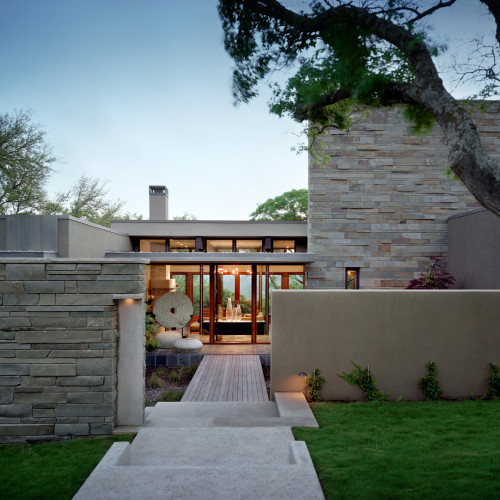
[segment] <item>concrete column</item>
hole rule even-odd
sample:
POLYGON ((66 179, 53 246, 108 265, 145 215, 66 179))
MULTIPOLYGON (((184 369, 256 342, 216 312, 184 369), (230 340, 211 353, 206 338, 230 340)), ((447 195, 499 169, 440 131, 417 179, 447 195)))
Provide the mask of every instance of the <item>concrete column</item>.
POLYGON ((142 294, 132 295, 114 295, 113 298, 118 301, 118 329, 119 333, 118 348, 117 381, 117 426, 133 426, 142 425, 144 420, 145 376, 145 311, 144 298, 142 294))

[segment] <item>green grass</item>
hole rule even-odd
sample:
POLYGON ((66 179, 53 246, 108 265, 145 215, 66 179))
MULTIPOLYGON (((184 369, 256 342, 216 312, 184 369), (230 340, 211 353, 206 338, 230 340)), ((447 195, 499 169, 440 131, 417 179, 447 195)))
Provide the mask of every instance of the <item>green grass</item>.
POLYGON ((181 401, 185 391, 184 390, 168 389, 164 391, 163 391, 158 398, 157 402, 176 402, 181 401))
POLYGON ((132 441, 133 435, 124 435, 112 437, 68 441, 52 443, 0 445, 0 498, 12 500, 17 499, 48 499, 52 500, 69 499, 73 497, 112 444, 117 441, 132 441))
POLYGON ((500 402, 482 401, 441 402, 388 403, 316 403, 311 406, 321 429, 294 428, 296 439, 306 441, 327 499, 369 499, 373 498, 388 499, 425 498, 440 499, 477 499, 500 498, 500 402))

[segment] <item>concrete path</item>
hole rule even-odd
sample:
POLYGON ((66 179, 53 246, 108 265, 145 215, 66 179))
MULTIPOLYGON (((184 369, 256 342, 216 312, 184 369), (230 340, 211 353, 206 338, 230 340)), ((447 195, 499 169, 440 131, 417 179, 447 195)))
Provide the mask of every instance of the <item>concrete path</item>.
POLYGON ((148 412, 145 422, 132 444, 115 442, 74 498, 78 500, 101 499, 206 499, 210 500, 265 499, 309 500, 324 498, 318 479, 305 443, 295 441, 290 426, 318 426, 302 394, 298 393, 276 393, 276 402, 195 402, 159 403, 148 412))

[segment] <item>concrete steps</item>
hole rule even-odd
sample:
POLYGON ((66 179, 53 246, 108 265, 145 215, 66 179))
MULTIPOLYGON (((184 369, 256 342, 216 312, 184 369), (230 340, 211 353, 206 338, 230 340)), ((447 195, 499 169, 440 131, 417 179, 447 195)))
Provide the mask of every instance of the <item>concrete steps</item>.
POLYGON ((145 423, 132 443, 115 443, 74 498, 78 500, 103 499, 214 499, 302 499, 324 499, 318 479, 305 443, 295 441, 290 425, 318 425, 302 395, 283 393, 275 402, 181 403, 160 403, 147 411, 145 423))

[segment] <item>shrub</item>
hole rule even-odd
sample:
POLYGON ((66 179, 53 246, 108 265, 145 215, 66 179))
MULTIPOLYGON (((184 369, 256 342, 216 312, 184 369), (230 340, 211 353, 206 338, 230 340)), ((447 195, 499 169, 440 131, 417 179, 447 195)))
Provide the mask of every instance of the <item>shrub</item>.
POLYGON ((187 368, 187 374, 189 379, 192 379, 197 370, 199 366, 199 363, 191 363, 187 368))
POLYGON ((184 375, 184 367, 182 366, 175 370, 171 371, 171 373, 169 375, 169 380, 172 382, 180 382, 182 379, 184 375))
POLYGON ((157 376, 162 377, 166 375, 167 374, 167 370, 166 367, 162 366, 160 367, 158 367, 154 372, 157 376))
POLYGON ((489 390, 487 396, 493 399, 500 398, 500 383, 499 366, 492 363, 488 363, 493 373, 489 378, 489 390))
POLYGON ((147 353, 160 348, 161 348, 161 343, 154 338, 157 332, 157 329, 155 325, 155 321, 152 315, 146 313, 145 322, 145 335, 146 339, 145 346, 147 353))
POLYGON ((354 367, 351 373, 342 372, 342 374, 338 374, 339 377, 343 379, 351 385, 360 387, 360 389, 364 392, 365 396, 368 401, 387 401, 389 397, 388 393, 381 391, 377 389, 375 377, 370 373, 369 366, 363 370, 359 365, 351 361, 354 367))
POLYGON ((309 389, 312 402, 316 402, 321 401, 321 397, 319 393, 324 382, 324 377, 319 375, 320 371, 319 369, 315 369, 312 373, 310 377, 306 379, 306 384, 309 389))
POLYGON ((436 375, 437 371, 435 361, 428 361, 426 365, 428 369, 428 373, 427 377, 421 378, 418 382, 418 387, 421 389, 425 396, 425 399, 429 401, 434 400, 439 400, 442 394, 442 390, 439 385, 436 375))
POLYGON ((157 401, 160 402, 176 402, 181 400, 185 390, 181 390, 169 389, 162 392, 157 401))
POLYGON ((152 389, 156 389, 159 388, 164 387, 165 383, 164 382, 156 373, 152 373, 149 379, 148 383, 148 387, 152 389))
POLYGON ((406 288, 409 289, 448 289, 452 287, 455 282, 455 278, 450 274, 448 272, 444 264, 439 257, 430 257, 431 262, 427 268, 426 272, 422 273, 420 277, 412 280, 410 282, 406 288))

